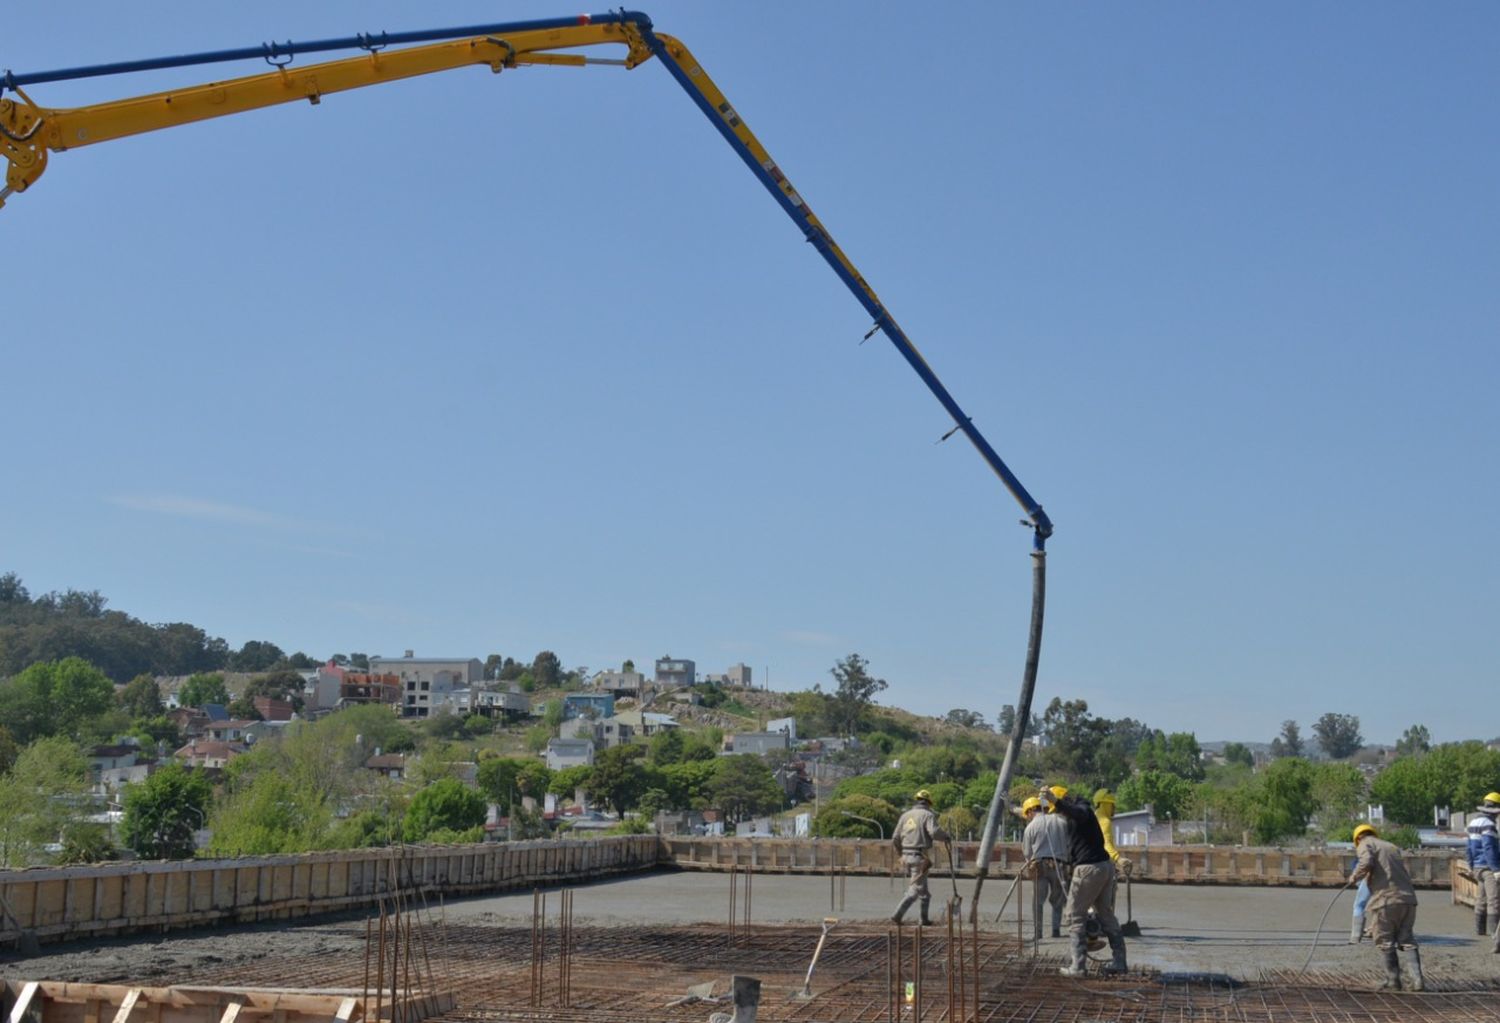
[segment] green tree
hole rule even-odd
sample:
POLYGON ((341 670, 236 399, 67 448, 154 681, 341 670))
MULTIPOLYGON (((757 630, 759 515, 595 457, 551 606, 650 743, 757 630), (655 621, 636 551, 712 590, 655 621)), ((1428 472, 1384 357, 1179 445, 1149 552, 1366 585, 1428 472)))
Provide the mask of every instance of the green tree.
POLYGON ((1303 752, 1303 741, 1300 735, 1300 730, 1296 721, 1290 719, 1283 721, 1280 734, 1271 741, 1270 756, 1274 759, 1286 757, 1301 757, 1303 752))
POLYGON ((555 737, 558 727, 563 723, 565 713, 563 701, 559 699, 549 700, 545 705, 542 717, 543 723, 555 737))
POLYGON ((213 794, 212 786, 201 772, 171 763, 151 774, 143 781, 127 786, 124 793, 124 813, 121 829, 121 840, 142 859, 174 859, 191 858, 196 851, 195 832, 205 822, 213 794))
POLYGON ((654 821, 658 813, 673 809, 672 801, 667 792, 659 788, 649 788, 641 796, 637 806, 637 811, 641 817, 648 821, 654 821))
POLYGON ((643 761, 645 749, 638 745, 623 745, 605 749, 597 755, 593 768, 591 795, 612 807, 621 814, 633 808, 642 793, 646 790, 648 777, 643 761))
POLYGON ((237 653, 230 656, 229 667, 235 671, 251 673, 268 671, 285 659, 285 654, 277 645, 266 641, 252 640, 246 642, 237 653))
POLYGON ((1496 788, 1495 778, 1500 778, 1500 751, 1486 749, 1483 743, 1472 740, 1468 742, 1441 744, 1425 754, 1398 758, 1378 774, 1371 784, 1371 798, 1383 804, 1387 818, 1401 824, 1419 826, 1430 823, 1433 807, 1467 808, 1478 805, 1485 794, 1496 788))
POLYGON ((289 702, 295 711, 301 711, 304 704, 304 692, 305 684, 302 675, 293 670, 284 669, 271 672, 253 679, 247 684, 241 696, 247 699, 263 697, 289 702))
POLYGON ((1097 754, 1110 732, 1110 722, 1092 716, 1085 700, 1064 701, 1054 696, 1042 715, 1042 733, 1048 743, 1042 752, 1042 763, 1047 773, 1063 775, 1083 781, 1085 787, 1092 788, 1102 785, 1117 785, 1120 779, 1100 770, 1097 754))
POLYGON ((1396 744, 1395 749, 1397 756, 1410 756, 1428 752, 1431 748, 1431 734, 1425 725, 1415 724, 1406 729, 1401 738, 1396 744))
POLYGON ((982 823, 973 811, 963 806, 954 806, 939 815, 939 825, 957 840, 965 840, 978 835, 982 823))
POLYGON ((1201 750, 1195 736, 1190 733, 1172 733, 1168 735, 1158 730, 1138 745, 1136 756, 1136 769, 1143 771, 1158 771, 1168 773, 1192 782, 1201 781, 1205 775, 1201 757, 1201 750))
POLYGON ((1238 764, 1248 768, 1254 768, 1254 755, 1246 745, 1236 742, 1230 742, 1225 745, 1223 752, 1223 758, 1227 764, 1238 764))
POLYGON ((1181 819, 1187 812, 1192 802, 1194 791, 1192 783, 1177 774, 1158 770, 1146 770, 1133 775, 1120 783, 1116 791, 1117 809, 1122 812, 1151 806, 1156 816, 1162 818, 1181 819))
POLYGON ((164 714, 164 707, 161 697, 160 688, 154 677, 148 674, 142 674, 137 676, 121 689, 117 697, 118 704, 133 720, 153 718, 164 714))
POLYGON ((1252 825, 1257 840, 1263 843, 1270 843, 1304 834, 1311 810, 1313 773, 1312 766, 1304 759, 1297 757, 1286 757, 1274 761, 1261 775, 1257 806, 1252 825))
POLYGON ((483 795, 454 778, 437 781, 423 789, 412 799, 403 822, 403 837, 408 842, 420 842, 426 840, 435 832, 445 829, 460 832, 483 826, 486 814, 486 805, 483 795))
POLYGON ((484 663, 483 672, 485 680, 498 680, 499 673, 504 664, 504 658, 498 654, 489 654, 484 663))
POLYGON ((79 657, 67 657, 60 660, 33 664, 12 678, 0 684, 0 716, 17 741, 23 745, 40 738, 57 735, 76 738, 86 734, 92 721, 115 707, 114 687, 107 676, 93 665, 79 657))
POLYGON ((177 695, 179 705, 190 707, 200 707, 210 704, 228 704, 231 699, 223 675, 215 673, 199 673, 189 677, 180 688, 177 695))
POLYGON ((572 799, 580 787, 588 794, 592 781, 593 769, 591 765, 577 765, 554 772, 546 790, 562 799, 572 799))
POLYGON ((1363 745, 1363 738, 1360 732, 1360 725, 1358 716, 1330 712, 1322 715, 1313 725, 1313 730, 1325 754, 1332 759, 1342 759, 1356 753, 1363 745))
POLYGON ((60 841, 61 849, 55 858, 59 865, 78 865, 99 863, 116 859, 119 854, 111 839, 108 826, 87 821, 75 820, 64 825, 60 841))
POLYGON ((679 728, 666 728, 658 731, 648 742, 648 758, 651 764, 660 767, 681 762, 684 758, 686 739, 679 728))
POLYGON ((874 700, 875 695, 888 688, 888 683, 883 679, 874 677, 868 670, 868 661, 857 653, 852 653, 847 657, 837 662, 830 672, 837 684, 830 700, 830 708, 834 720, 847 735, 858 735, 863 720, 874 700))
POLYGON ((887 801, 866 795, 854 794, 831 800, 821 807, 812 824, 812 833, 819 837, 848 837, 878 839, 890 839, 901 810, 887 801), (868 822, 858 818, 869 818, 868 822))
POLYGON ((1364 775, 1353 764, 1332 762, 1313 764, 1310 794, 1325 835, 1329 825, 1354 819, 1365 804, 1366 786, 1364 775))
MULTIPOLYGON (((231 771, 228 795, 210 815, 209 826, 212 833, 209 849, 216 855, 263 855, 309 851, 324 846, 332 817, 324 794, 301 787, 291 778, 273 770, 262 770, 240 779, 231 771)), ((248 757, 256 756, 257 750, 231 763, 232 768, 248 757)))
POLYGON ((9 729, 0 723, 0 777, 9 772, 18 757, 21 748, 15 741, 9 729))
POLYGON ((563 675, 561 663, 557 655, 549 650, 543 650, 536 655, 531 666, 531 674, 539 688, 555 688, 561 684, 563 675))
POLYGON ((62 736, 50 736, 38 740, 21 750, 11 770, 0 779, 0 866, 27 866, 45 862, 47 845, 60 840, 66 827, 82 819, 87 791, 87 761, 74 741, 62 736))
POLYGON ((988 729, 983 714, 976 711, 959 708, 949 710, 944 719, 948 724, 963 728, 969 728, 988 729))
POLYGON ((552 772, 540 761, 533 759, 493 757, 481 761, 477 774, 477 783, 481 792, 491 801, 507 809, 517 805, 522 797, 541 799, 548 790, 552 779, 552 772))
POLYGON ((784 802, 784 792, 762 759, 749 754, 724 757, 717 761, 713 777, 708 786, 707 796, 729 821, 738 822, 754 815, 780 810, 784 802))
POLYGON ((667 793, 670 809, 709 809, 709 794, 710 786, 716 774, 718 761, 714 760, 687 760, 657 769, 655 777, 649 779, 648 783, 658 786, 667 793))
POLYGON ((238 720, 255 721, 263 720, 263 716, 249 697, 242 696, 229 703, 226 709, 230 717, 238 720))

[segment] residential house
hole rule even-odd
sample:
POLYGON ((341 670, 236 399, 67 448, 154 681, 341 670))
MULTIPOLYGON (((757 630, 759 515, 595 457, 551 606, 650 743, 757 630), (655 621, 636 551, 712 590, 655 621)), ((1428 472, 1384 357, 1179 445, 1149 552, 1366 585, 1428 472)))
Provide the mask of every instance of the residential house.
POLYGON ((646 685, 645 674, 635 671, 602 671, 595 674, 592 680, 592 685, 595 689, 612 693, 617 697, 629 697, 638 698, 642 695, 646 685))
POLYGON ((592 739, 567 739, 555 738, 548 741, 545 754, 547 767, 554 771, 576 766, 592 765, 594 748, 592 739))
POLYGON ((247 740, 247 730, 258 722, 248 719, 235 719, 231 720, 210 721, 203 732, 207 740, 221 742, 242 743, 247 740))
POLYGON ((238 743, 201 739, 189 743, 176 751, 174 757, 185 766, 209 770, 221 770, 235 757, 245 752, 246 748, 238 743))
POLYGON ((401 658, 370 657, 371 674, 397 676, 400 680, 402 696, 401 712, 404 717, 428 717, 438 713, 468 713, 470 690, 473 684, 483 681, 483 664, 476 658, 416 658, 413 650, 407 650, 401 658), (466 695, 460 700, 454 690, 464 690, 466 695))
POLYGON ((405 777, 407 766, 407 758, 405 754, 383 754, 378 752, 367 759, 364 766, 385 778, 398 781, 405 777))
POLYGON ((696 666, 694 660, 663 658, 655 661, 655 685, 664 688, 676 688, 694 685, 696 681, 696 666))
POLYGON ((794 746, 797 742, 796 719, 792 716, 768 721, 765 730, 769 732, 783 732, 787 733, 789 741, 794 746))
POLYGON ((730 687, 750 688, 752 673, 749 667, 741 663, 730 667, 726 673, 720 674, 706 674, 699 681, 730 687))
POLYGON ((783 731, 747 732, 738 733, 733 736, 733 753, 738 754, 763 754, 788 750, 790 746, 788 734, 783 731))
POLYGON ((669 715, 634 709, 619 712, 613 716, 616 722, 630 727, 635 735, 648 738, 663 729, 679 727, 679 723, 669 715))
POLYGON ((567 694, 563 700, 563 714, 564 720, 582 716, 596 720, 611 717, 615 712, 615 697, 613 693, 603 692, 599 693, 580 692, 567 694))
POLYGON ((513 721, 531 714, 531 701, 528 695, 520 691, 519 686, 514 684, 508 689, 483 689, 474 693, 471 710, 475 713, 491 718, 502 718, 508 721, 513 721))
POLYGON ((290 701, 264 696, 252 697, 252 704, 263 721, 290 721, 294 716, 295 710, 293 705, 290 701))
POLYGON ((560 728, 560 738, 585 738, 593 740, 596 750, 629 743, 636 732, 630 724, 623 722, 617 717, 611 717, 600 720, 596 720, 585 717, 578 717, 564 721, 560 728))
POLYGON ((1116 814, 1112 819, 1113 841, 1117 848, 1168 845, 1174 842, 1171 821, 1158 822, 1149 803, 1145 808, 1116 814))

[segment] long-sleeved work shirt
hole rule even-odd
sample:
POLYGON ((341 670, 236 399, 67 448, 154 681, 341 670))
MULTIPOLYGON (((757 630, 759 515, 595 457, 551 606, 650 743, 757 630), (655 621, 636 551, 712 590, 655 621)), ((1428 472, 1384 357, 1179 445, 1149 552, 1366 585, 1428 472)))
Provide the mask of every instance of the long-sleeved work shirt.
POLYGON ((1069 842, 1067 819, 1058 815, 1039 812, 1027 823, 1022 836, 1023 855, 1027 861, 1050 858, 1067 863, 1069 842))
POLYGON ((1500 839, 1494 817, 1486 814, 1479 814, 1469 821, 1466 828, 1467 837, 1466 848, 1467 863, 1471 870, 1484 870, 1500 871, 1500 839))
POLYGON ((1393 844, 1372 835, 1367 835, 1359 840, 1354 880, 1367 879, 1371 895, 1365 911, 1371 912, 1389 905, 1418 903, 1415 890, 1398 848, 1393 844))
POLYGON ((925 852, 937 841, 949 841, 949 835, 939 826, 937 815, 926 805, 918 804, 901 815, 896 824, 892 838, 893 843, 898 852, 925 852))
POLYGON ((1103 835, 1093 808, 1089 802, 1073 796, 1067 796, 1053 803, 1055 813, 1062 815, 1069 824, 1068 861, 1076 866, 1109 862, 1111 858, 1106 850, 1103 835))

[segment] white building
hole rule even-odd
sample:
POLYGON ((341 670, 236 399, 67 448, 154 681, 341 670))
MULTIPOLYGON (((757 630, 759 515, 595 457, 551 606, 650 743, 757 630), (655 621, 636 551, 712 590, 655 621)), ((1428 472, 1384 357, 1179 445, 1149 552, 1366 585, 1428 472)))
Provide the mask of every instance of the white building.
POLYGON ((429 717, 436 713, 469 713, 468 701, 472 686, 483 680, 483 664, 476 658, 417 658, 412 650, 407 650, 402 658, 371 657, 369 673, 377 675, 395 675, 401 680, 401 715, 407 717, 429 717), (454 690, 465 690, 460 706, 454 690))
POLYGON ((565 739, 555 738, 548 741, 545 754, 547 767, 554 772, 570 767, 592 765, 593 761, 594 744, 591 739, 565 739))

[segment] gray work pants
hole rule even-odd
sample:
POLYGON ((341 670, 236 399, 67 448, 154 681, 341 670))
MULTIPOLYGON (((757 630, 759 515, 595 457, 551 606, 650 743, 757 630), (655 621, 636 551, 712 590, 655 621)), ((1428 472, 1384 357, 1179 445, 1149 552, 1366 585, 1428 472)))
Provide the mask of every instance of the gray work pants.
POLYGON ((1050 905, 1052 934, 1057 935, 1060 931, 1061 919, 1067 893, 1066 867, 1054 858, 1043 858, 1036 861, 1036 874, 1033 886, 1033 912, 1035 938, 1040 939, 1043 933, 1043 905, 1050 905))

